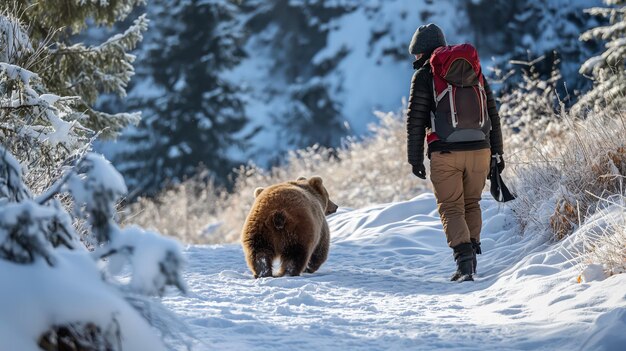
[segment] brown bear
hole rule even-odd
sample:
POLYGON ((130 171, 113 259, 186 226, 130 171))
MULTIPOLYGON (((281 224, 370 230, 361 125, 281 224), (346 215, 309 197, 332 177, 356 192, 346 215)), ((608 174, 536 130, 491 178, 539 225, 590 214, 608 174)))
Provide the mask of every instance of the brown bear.
POLYGON ((302 272, 313 273, 326 261, 329 249, 330 237, 328 225, 325 216, 336 212, 338 206, 331 201, 327 191, 322 182, 322 178, 316 176, 308 179, 301 177, 296 180, 273 185, 267 188, 257 188, 254 193, 255 201, 245 222, 242 233, 242 245, 247 263, 255 278, 273 276, 272 264, 275 258, 281 258, 281 267, 276 276, 299 276, 302 272))

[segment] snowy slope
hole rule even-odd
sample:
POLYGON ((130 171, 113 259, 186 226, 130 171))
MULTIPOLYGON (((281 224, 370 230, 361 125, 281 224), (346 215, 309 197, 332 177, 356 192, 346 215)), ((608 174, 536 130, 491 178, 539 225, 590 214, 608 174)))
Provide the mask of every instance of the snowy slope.
POLYGON ((425 2, 408 2, 404 0, 387 0, 382 7, 380 1, 372 1, 349 14, 336 19, 329 24, 328 45, 312 59, 315 63, 334 56, 340 49, 347 49, 348 53, 336 69, 333 75, 329 77, 331 84, 340 94, 342 105, 342 114, 359 136, 365 132, 367 124, 375 122, 374 111, 395 111, 401 106, 402 98, 408 96, 410 81, 414 71, 412 66, 413 58, 408 52, 408 47, 416 27, 425 23, 435 23, 445 30, 447 41, 451 43, 465 42, 471 38, 467 29, 466 16, 460 15, 459 5, 451 1, 425 2), (376 39, 375 33, 385 33, 382 37, 376 39))
POLYGON ((575 246, 580 232, 559 243, 549 244, 542 235, 520 237, 507 208, 501 207, 490 198, 483 200, 483 255, 479 256, 478 275, 475 282, 453 283, 447 280, 454 268, 450 250, 446 245, 433 195, 424 193, 411 201, 375 206, 358 210, 341 209, 329 219, 332 235, 330 258, 317 273, 294 277, 253 280, 247 268, 239 245, 191 246, 185 251, 189 264, 186 276, 190 292, 188 296, 177 295, 166 298, 164 303, 185 320, 199 339, 196 349, 267 350, 319 349, 326 350, 426 350, 438 349, 471 350, 617 350, 626 343, 626 274, 616 275, 601 281, 576 283, 580 267, 573 264, 569 253, 575 246))
MULTIPOLYGON (((346 50, 346 56, 342 58, 337 66, 325 75, 313 77, 309 84, 322 84, 327 86, 333 100, 340 105, 340 119, 349 126, 348 134, 364 135, 367 131, 367 125, 376 122, 374 111, 396 111, 402 106, 402 99, 408 96, 410 82, 413 72, 412 57, 408 52, 408 45, 417 26, 425 22, 434 22, 446 29, 446 35, 450 43, 469 41, 471 33, 467 29, 466 16, 453 16, 459 13, 459 5, 452 1, 420 2, 401 0, 366 0, 349 13, 334 18, 323 26, 328 29, 325 47, 311 58, 311 63, 317 65, 338 56, 339 52, 346 50)), ((281 112, 291 103, 290 98, 285 92, 290 84, 274 71, 276 62, 283 60, 281 53, 267 46, 267 42, 279 34, 277 26, 269 26, 263 31, 255 34, 244 49, 251 55, 228 74, 228 78, 246 88, 246 95, 242 100, 246 106, 246 112, 251 122, 247 129, 263 128, 253 139, 254 150, 249 156, 257 163, 265 165, 266 157, 272 158, 278 150, 291 149, 293 145, 281 145, 285 141, 277 136, 280 130, 272 125, 272 116, 281 112)))

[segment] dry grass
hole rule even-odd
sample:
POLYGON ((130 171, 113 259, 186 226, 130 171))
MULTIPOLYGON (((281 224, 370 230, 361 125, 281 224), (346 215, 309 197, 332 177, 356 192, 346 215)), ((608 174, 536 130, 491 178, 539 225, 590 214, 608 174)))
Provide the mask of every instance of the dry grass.
POLYGON ((512 145, 517 148, 510 155, 512 166, 509 170, 509 176, 513 181, 519 199, 511 204, 524 229, 541 233, 549 231, 556 240, 560 240, 574 231, 589 216, 597 212, 598 198, 620 193, 620 181, 626 174, 626 138, 626 118, 623 112, 611 111, 590 115, 585 119, 580 119, 563 110, 558 117, 552 120, 550 128, 544 128, 538 130, 561 130, 560 134, 547 136, 540 134, 530 146, 512 145))
POLYGON ((601 264, 608 275, 626 273, 626 195, 601 200, 608 206, 601 213, 606 220, 606 224, 604 227, 598 226, 592 229, 585 237, 585 263, 597 263, 601 264))
POLYGON ((583 272, 591 265, 600 265, 606 276, 610 276, 615 274, 626 273, 626 191, 621 194, 615 195, 604 198, 597 197, 599 209, 594 215, 590 216, 587 220, 579 229, 569 250, 572 261, 577 263, 581 274, 577 282, 582 282, 583 272))

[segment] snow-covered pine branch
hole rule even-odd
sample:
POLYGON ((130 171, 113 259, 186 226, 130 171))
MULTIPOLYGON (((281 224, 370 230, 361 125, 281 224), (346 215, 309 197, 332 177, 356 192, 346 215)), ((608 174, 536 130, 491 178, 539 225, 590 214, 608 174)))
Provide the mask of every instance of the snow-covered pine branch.
POLYGON ((87 28, 90 22, 92 22, 99 26, 111 26, 118 21, 126 19, 137 6, 146 4, 146 0, 79 0, 65 1, 62 6, 55 2, 24 0, 12 0, 22 9, 27 9, 24 14, 25 21, 31 23, 38 23, 34 36, 34 40, 43 40, 50 30, 55 30, 59 28, 68 28, 73 34, 77 34, 87 28))
MULTIPOLYGON (((141 15, 125 33, 114 36, 99 46, 89 47, 79 43, 68 47, 59 41, 50 49, 45 42, 29 41, 26 29, 12 12, 17 10, 0 6, 0 44, 7 43, 11 45, 0 45, 0 56, 8 61, 0 63, 0 139, 23 165, 28 165, 26 177, 27 183, 39 192, 48 187, 63 164, 90 146, 90 138, 100 131, 100 135, 112 136, 126 126, 140 121, 140 113, 124 113, 110 114, 97 111, 90 107, 101 91, 111 91, 124 96, 126 84, 134 73, 132 65, 134 56, 126 52, 135 47, 142 38, 142 34, 147 28, 147 19, 141 15), (28 63, 29 69, 24 68, 20 63, 28 63)), ((24 16, 41 4, 30 6, 29 11, 17 12, 24 16)))
MULTIPOLYGON (((67 177, 63 177, 64 186, 56 186, 51 193, 69 191, 76 206, 78 218, 86 219, 90 226, 86 229, 96 238, 94 252, 89 253, 81 243, 71 223, 71 217, 53 196, 34 199, 28 188, 23 184, 20 164, 4 147, 0 146, 0 279, 3 283, 3 295, 8 297, 0 300, 0 325, 12 325, 7 331, 0 327, 0 349, 31 350, 38 345, 45 350, 61 349, 61 333, 77 342, 85 342, 96 349, 104 348, 114 350, 147 348, 153 350, 165 349, 141 314, 134 310, 135 305, 125 301, 123 296, 148 295, 163 295, 167 286, 174 286, 184 292, 186 288, 181 276, 183 261, 179 245, 173 240, 137 227, 120 229, 114 219, 114 205, 125 192, 126 187, 120 174, 101 155, 89 154, 79 160, 67 177), (106 269, 110 273, 118 272, 125 263, 130 263, 130 283, 121 285, 105 279, 100 269, 106 269), (19 313, 26 313, 29 323, 8 323, 19 313), (34 302, 37 308, 20 311, 19 306, 31 306, 34 302), (34 287, 35 282, 47 286, 43 290, 34 287), (116 292, 116 286, 122 293, 116 292)), ((173 336, 162 323, 172 317, 153 318, 161 336, 173 336)), ((177 324, 175 335, 186 338, 177 324)))
POLYGON ((41 63, 44 70, 47 82, 72 82, 65 87, 54 86, 55 89, 80 96, 82 100, 77 109, 86 111, 80 121, 91 130, 102 131, 103 137, 112 137, 118 134, 126 125, 138 123, 141 117, 140 112, 111 114, 97 111, 91 107, 102 92, 114 93, 122 97, 126 96, 126 87, 134 73, 133 63, 136 57, 128 52, 136 47, 143 38, 143 33, 148 29, 148 19, 142 14, 124 33, 115 35, 100 45, 90 47, 83 44, 66 45, 59 42, 54 49, 50 49, 48 59, 41 63))
POLYGON ((122 97, 126 95, 126 87, 134 73, 133 63, 136 57, 128 52, 133 50, 142 39, 148 23, 145 15, 139 16, 125 32, 114 35, 99 45, 88 46, 81 43, 68 43, 67 28, 75 35, 87 28, 88 23, 111 26, 117 21, 124 19, 138 4, 143 4, 144 0, 126 0, 114 1, 86 0, 66 2, 62 7, 54 3, 23 0, 15 0, 0 5, 0 12, 11 16, 9 25, 0 26, 0 35, 3 27, 14 28, 16 22, 28 23, 28 31, 5 30, 5 42, 28 43, 24 48, 34 49, 28 60, 28 70, 37 72, 47 90, 59 96, 79 96, 75 109, 82 112, 74 117, 86 127, 100 133, 102 137, 115 137, 128 124, 137 124, 141 116, 139 112, 105 113, 92 108, 101 93, 114 93, 122 97), (20 33, 18 41, 15 33, 20 33))
POLYGON ((19 164, 16 159, 5 150, 3 148, 3 152, 0 152, 0 204, 7 202, 19 202, 31 198, 30 192, 29 192, 22 182, 21 177, 21 172, 19 164))
POLYGON ((17 158, 21 164, 28 165, 29 178, 43 187, 48 186, 54 173, 62 163, 74 153, 88 144, 90 138, 94 133, 77 122, 79 114, 74 109, 74 105, 77 101, 78 97, 62 97, 48 92, 44 87, 39 76, 35 73, 18 66, 7 63, 0 63, 0 140, 17 158))
POLYGON ((43 257, 49 265, 53 265, 55 261, 52 249, 61 245, 71 249, 75 248, 76 241, 72 235, 73 230, 69 216, 61 210, 60 204, 55 200, 47 207, 42 207, 32 200, 29 190, 22 183, 20 166, 16 159, 2 147, 0 147, 0 258, 21 264, 34 262, 37 257, 43 257))
POLYGON ((597 40, 606 41, 605 50, 602 54, 590 58, 581 66, 579 73, 591 76, 594 80, 594 88, 580 99, 573 109, 575 113, 587 108, 591 108, 597 111, 605 107, 622 109, 626 100, 626 48, 626 0, 605 0, 606 4, 615 7, 605 8, 592 8, 586 11, 592 15, 604 17, 609 19, 609 24, 588 30, 581 35, 580 39, 584 41, 597 40))

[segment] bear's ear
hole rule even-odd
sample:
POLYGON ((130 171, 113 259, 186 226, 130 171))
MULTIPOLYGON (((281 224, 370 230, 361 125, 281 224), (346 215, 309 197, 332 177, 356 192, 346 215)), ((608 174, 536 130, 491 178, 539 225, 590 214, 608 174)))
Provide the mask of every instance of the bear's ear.
POLYGON ((302 181, 307 180, 306 177, 301 176, 299 177, 298 177, 296 181, 302 181))
POLYGON ((265 188, 259 187, 255 189, 254 194, 255 199, 264 189, 265 188))
POLYGON ((322 178, 318 176, 313 176, 308 180, 309 184, 310 185, 317 190, 320 194, 324 195, 324 190, 322 178))

